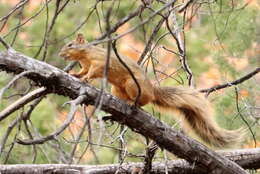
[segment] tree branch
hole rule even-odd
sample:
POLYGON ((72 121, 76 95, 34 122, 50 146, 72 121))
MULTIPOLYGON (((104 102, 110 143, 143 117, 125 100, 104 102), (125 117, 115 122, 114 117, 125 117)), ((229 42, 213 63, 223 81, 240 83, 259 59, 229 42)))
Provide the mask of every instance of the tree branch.
POLYGON ((47 94, 46 90, 43 86, 42 88, 37 89, 27 94, 19 99, 13 103, 11 104, 6 108, 2 111, 0 113, 0 121, 4 119, 9 115, 15 111, 22 107, 26 104, 42 95, 47 94))
POLYGON ((0 35, 0 41, 3 46, 8 50, 10 47, 3 39, 0 35))
MULTIPOLYGON (((124 163, 122 164, 96 165, 77 165, 55 164, 29 165, 0 165, 0 172, 3 174, 8 174, 13 173, 20 174, 27 173, 25 174, 56 173, 74 173, 103 174, 114 174, 117 170, 119 174, 131 173, 134 169, 139 168, 143 168, 145 164, 141 163, 124 163), (122 170, 118 171, 119 166, 122 170)), ((243 168, 250 169, 256 169, 260 168, 260 147, 255 149, 245 149, 230 151, 220 152, 219 154, 226 157, 242 166, 243 168)), ((208 172, 203 171, 198 168, 192 164, 190 164, 184 160, 172 160, 167 162, 167 168, 169 174, 208 174, 208 172)), ((153 162, 152 168, 150 174, 165 174, 165 162, 153 162)))
MULTIPOLYGON (((103 100, 101 109, 111 114, 113 119, 114 120, 129 127, 134 131, 139 133, 155 141, 160 147, 165 149, 179 157, 185 159, 201 170, 209 173, 242 174, 246 174, 247 172, 233 162, 210 150, 196 141, 174 130, 169 126, 163 123, 141 109, 135 107, 131 107, 123 102, 123 101, 109 94, 105 93, 102 96, 103 100)), ((27 70, 35 71, 35 73, 26 74, 26 77, 34 81, 37 85, 46 87, 48 91, 57 94, 67 96, 74 99, 83 94, 86 95, 86 99, 84 100, 84 104, 95 104, 101 91, 87 84, 82 82, 78 79, 69 75, 63 71, 48 64, 28 57, 12 50, 13 51, 0 52, 0 69, 8 72, 12 72, 17 74, 27 70)))
POLYGON ((255 75, 260 72, 260 67, 257 68, 253 71, 236 80, 234 81, 219 85, 217 85, 213 87, 207 89, 203 89, 199 91, 202 92, 207 93, 208 96, 211 92, 221 89, 228 87, 229 87, 242 83, 247 80, 254 76, 255 75))
POLYGON ((59 134, 60 134, 67 128, 74 118, 74 116, 77 110, 79 104, 81 104, 85 98, 85 96, 80 95, 74 100, 67 103, 71 104, 70 112, 68 113, 67 118, 64 122, 61 127, 59 127, 56 131, 45 137, 42 137, 37 139, 24 141, 19 139, 18 138, 17 143, 25 145, 38 144, 42 144, 47 141, 55 139, 59 134))

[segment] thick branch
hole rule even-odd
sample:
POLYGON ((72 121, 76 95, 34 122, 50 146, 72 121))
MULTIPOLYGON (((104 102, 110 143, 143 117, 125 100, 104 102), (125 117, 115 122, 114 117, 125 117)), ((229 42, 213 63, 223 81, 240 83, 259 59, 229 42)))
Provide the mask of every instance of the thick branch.
MULTIPOLYGON (((199 169, 206 172, 232 174, 243 174, 247 173, 241 167, 218 154, 210 150, 206 147, 200 144, 194 140, 187 137, 181 133, 174 130, 169 126, 160 121, 144 111, 138 108, 131 107, 110 94, 104 93, 102 97, 103 101, 101 109, 111 114, 114 120, 129 127, 136 132, 155 141, 160 147, 165 149, 181 158, 183 158, 190 162, 199 169)), ((67 96, 73 99, 77 98, 84 91, 86 96, 87 96, 83 103, 93 105, 96 101, 101 90, 99 90, 82 82, 78 79, 69 75, 61 70, 43 62, 30 58, 14 51, 0 52, 0 69, 17 74, 29 70, 36 72, 25 76, 37 83, 38 85, 46 87, 48 91, 57 94, 67 96)))
MULTIPOLYGON (((0 165, 0 173, 4 174, 8 174, 13 173, 20 174, 27 173, 25 174, 50 173, 80 173, 85 174, 83 173, 94 174, 114 174, 117 170, 119 174, 126 173, 131 173, 134 169, 139 168, 143 168, 143 163, 122 163, 124 164, 94 165, 68 165, 54 164, 32 165, 0 165), (122 170, 118 170, 120 166, 122 170)), ((237 163, 243 167, 247 169, 256 169, 260 168, 260 148, 255 149, 245 149, 232 151, 220 152, 220 155, 223 155, 237 163)), ((195 167, 184 160, 172 160, 167 162, 167 167, 169 174, 206 174, 207 172, 201 170, 195 166, 195 167)), ((165 174, 165 167, 166 169, 165 163, 161 162, 154 162, 152 166, 151 174, 165 174)))

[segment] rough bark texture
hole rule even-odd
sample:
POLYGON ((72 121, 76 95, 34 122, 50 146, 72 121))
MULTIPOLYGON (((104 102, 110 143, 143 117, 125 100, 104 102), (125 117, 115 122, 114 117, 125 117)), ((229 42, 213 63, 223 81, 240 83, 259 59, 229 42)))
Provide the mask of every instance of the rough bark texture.
MULTIPOLYGON (((132 171, 143 167, 143 163, 125 163, 120 166, 119 164, 101 165, 69 165, 53 164, 31 165, 0 165, 0 174, 24 174, 22 173, 30 174, 34 174, 51 173, 55 174, 62 173, 69 173, 74 174, 72 173, 91 174, 114 174, 117 170, 119 174, 131 173, 132 171)), ((165 174, 166 165, 169 174, 206 174, 209 172, 206 172, 189 163, 184 160, 173 160, 166 163, 160 162, 153 162, 151 174, 165 174)), ((223 152, 219 152, 220 155, 223 155, 242 166, 243 168, 250 169, 255 169, 260 168, 260 148, 255 149, 245 149, 230 151, 223 152)))
MULTIPOLYGON (((179 157, 185 159, 202 171, 209 173, 241 174, 248 173, 239 166, 233 162, 210 150, 196 141, 174 130, 169 126, 163 123, 146 112, 138 108, 131 107, 110 94, 104 93, 102 97, 103 99, 101 109, 111 114, 114 120, 129 127, 134 131, 139 133, 155 141, 160 147, 165 149, 179 157)), ((61 70, 43 62, 31 58, 9 49, 9 52, 0 52, 0 69, 9 72, 17 74, 27 70, 34 71, 36 72, 26 76, 40 86, 45 86, 49 92, 70 97, 70 98, 74 99, 84 92, 86 96, 85 104, 94 104, 98 97, 100 90, 80 81, 80 80, 69 75, 61 70)))

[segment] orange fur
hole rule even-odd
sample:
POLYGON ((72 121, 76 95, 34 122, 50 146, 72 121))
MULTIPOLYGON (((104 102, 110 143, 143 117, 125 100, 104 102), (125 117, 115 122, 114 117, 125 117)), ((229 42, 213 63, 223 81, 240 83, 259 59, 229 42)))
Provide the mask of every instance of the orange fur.
MULTIPOLYGON (((213 112, 208 101, 195 90, 191 88, 169 87, 159 87, 152 84, 143 71, 134 61, 124 56, 123 55, 123 60, 132 71, 141 88, 141 93, 138 101, 138 105, 141 106, 152 103, 158 107, 162 111, 178 111, 184 115, 184 119, 193 130, 206 142, 215 146, 219 147, 234 143, 239 140, 240 130, 229 131, 221 128, 215 123, 212 116, 213 112)), ((102 78, 105 65, 106 55, 106 50, 97 46, 91 46, 87 45, 82 34, 78 34, 77 38, 64 46, 60 52, 60 56, 66 59, 79 61, 82 67, 80 72, 71 74, 82 79, 80 80, 90 80, 96 78, 102 78)), ((128 71, 118 60, 116 56, 112 53, 111 55, 108 73, 108 81, 112 84, 111 93, 115 96, 124 100, 130 104, 133 104, 138 94, 138 88, 128 71)))

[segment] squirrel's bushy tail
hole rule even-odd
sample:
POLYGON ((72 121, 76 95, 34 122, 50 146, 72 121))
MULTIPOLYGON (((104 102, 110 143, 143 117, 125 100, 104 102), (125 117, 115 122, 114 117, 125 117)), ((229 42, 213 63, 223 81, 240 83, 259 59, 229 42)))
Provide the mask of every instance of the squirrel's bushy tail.
POLYGON ((209 103, 200 93, 195 90, 191 88, 165 87, 154 87, 154 91, 155 99, 153 102, 160 110, 181 112, 184 117, 185 122, 187 122, 189 127, 206 142, 216 147, 228 146, 229 145, 237 142, 241 140, 241 129, 231 131, 220 128, 215 122, 213 118, 213 112, 209 103))

